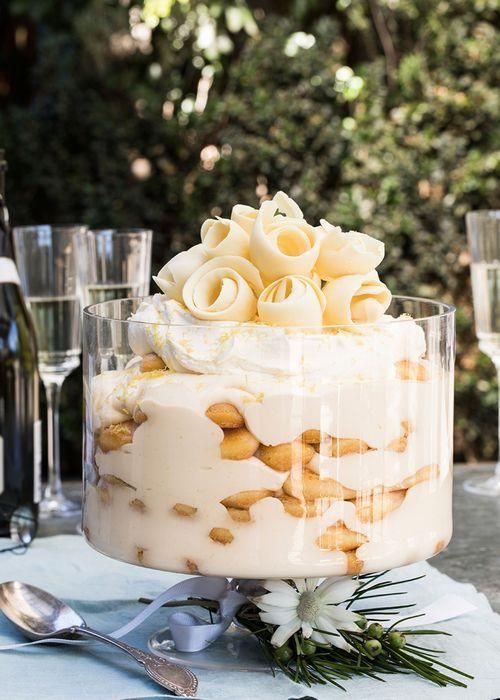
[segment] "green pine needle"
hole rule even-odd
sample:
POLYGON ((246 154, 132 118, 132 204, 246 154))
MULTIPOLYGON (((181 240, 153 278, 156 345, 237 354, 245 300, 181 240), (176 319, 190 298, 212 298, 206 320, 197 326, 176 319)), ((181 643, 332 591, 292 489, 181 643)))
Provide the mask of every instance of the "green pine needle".
MULTIPOLYGON (((414 674, 439 686, 468 687, 460 678, 473 679, 471 675, 444 663, 436 657, 445 651, 431 649, 409 641, 397 650, 392 647, 388 636, 403 620, 414 619, 421 615, 412 615, 400 619, 386 628, 380 641, 382 649, 378 656, 371 656, 363 645, 369 639, 366 629, 358 632, 339 632, 343 639, 353 648, 350 652, 331 645, 317 643, 315 651, 307 654, 302 651, 304 640, 300 632, 295 634, 285 646, 291 650, 287 662, 276 658, 276 650, 270 643, 275 627, 268 624, 263 625, 256 606, 249 602, 241 608, 237 616, 240 623, 249 629, 257 639, 271 665, 278 668, 290 679, 309 687, 315 684, 329 684, 343 690, 347 689, 341 683, 357 676, 369 677, 380 682, 384 680, 381 676, 385 674, 414 674)), ((396 614, 402 610, 414 606, 414 603, 363 607, 362 601, 375 598, 407 595, 406 591, 396 591, 388 589, 421 579, 423 575, 399 581, 379 580, 387 573, 369 574, 358 577, 361 584, 345 606, 368 618, 368 623, 386 620, 388 615, 396 614)), ((452 635, 439 630, 404 630, 404 638, 420 635, 452 635)), ((326 635, 325 631, 316 630, 326 635)))

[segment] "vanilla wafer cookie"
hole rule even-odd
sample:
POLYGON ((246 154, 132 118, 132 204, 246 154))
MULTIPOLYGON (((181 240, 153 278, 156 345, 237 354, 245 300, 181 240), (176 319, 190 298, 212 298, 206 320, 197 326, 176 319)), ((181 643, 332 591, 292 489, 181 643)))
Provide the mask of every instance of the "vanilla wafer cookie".
POLYGON ((286 512, 294 517, 300 518, 305 517, 310 518, 320 516, 330 507, 334 501, 333 499, 325 498, 316 499, 316 500, 303 501, 298 498, 288 495, 287 493, 276 496, 281 502, 286 512))
POLYGON ((143 356, 139 366, 140 371, 144 373, 149 372, 160 370, 165 370, 166 366, 164 362, 156 353, 150 353, 143 356))
POLYGON ((341 457, 353 454, 363 454, 372 449, 365 441, 353 438, 340 438, 332 437, 328 443, 331 457, 341 457))
POLYGON ((418 484, 432 479, 436 479, 439 475, 439 465, 428 465, 419 469, 412 475, 402 480, 399 484, 392 487, 393 490, 402 489, 408 489, 418 484))
POLYGON ((217 403, 210 406, 205 413, 206 416, 220 427, 222 428, 231 429, 242 428, 245 424, 244 418, 235 406, 229 403, 217 403))
POLYGON ((322 549, 348 551, 355 549, 369 540, 364 534, 348 529, 343 521, 339 521, 326 529, 326 531, 319 536, 316 541, 317 546, 322 549))
POLYGON ((346 555, 347 566, 346 575, 355 575, 361 573, 364 564, 362 560, 358 558, 357 554, 357 550, 350 550, 345 553, 346 555))
POLYGON ((242 491, 224 498, 221 502, 226 508, 246 509, 262 499, 273 495, 272 490, 262 489, 252 490, 242 491))
POLYGON ((132 443, 135 430, 137 426, 133 420, 129 420, 124 422, 106 426, 99 434, 98 441, 99 446, 103 452, 107 452, 116 450, 125 445, 132 443))
POLYGON ((310 462, 315 453, 314 448, 309 444, 298 441, 284 443, 272 446, 261 445, 258 450, 257 457, 268 466, 277 471, 289 471, 295 465, 305 465, 310 462))
POLYGON ((224 432, 224 438, 221 444, 221 457, 225 459, 240 460, 247 459, 253 456, 259 446, 259 441, 245 428, 236 428, 234 429, 226 429, 224 432))
POLYGON ((236 522, 251 522, 251 515, 249 510, 243 509, 231 508, 227 508, 227 511, 230 517, 236 522))
POLYGON ((401 360, 396 363, 396 374, 399 380, 427 381, 429 378, 429 372, 427 368, 424 364, 407 360, 401 360))
POLYGON ((406 495, 406 490, 391 491, 385 490, 379 490, 367 495, 363 494, 359 494, 355 501, 357 518, 364 523, 372 523, 381 520, 402 504, 406 495))
POLYGON ((307 501, 312 501, 326 498, 338 500, 349 500, 356 497, 356 492, 344 486, 339 482, 330 478, 325 478, 321 479, 316 473, 305 468, 300 474, 290 475, 283 485, 283 490, 289 495, 297 497, 307 501))
POLYGON ((197 508, 191 505, 182 503, 177 503, 171 508, 179 515, 185 517, 191 517, 195 515, 197 511, 197 508))
POLYGON ((234 539, 233 535, 229 529, 220 527, 215 527, 210 531, 209 536, 213 541, 225 545, 230 544, 234 539))

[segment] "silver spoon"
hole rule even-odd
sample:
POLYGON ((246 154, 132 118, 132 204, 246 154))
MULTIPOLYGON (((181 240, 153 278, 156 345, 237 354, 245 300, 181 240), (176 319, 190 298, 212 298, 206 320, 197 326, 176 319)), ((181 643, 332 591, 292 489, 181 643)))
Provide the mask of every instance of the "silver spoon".
POLYGON ((160 685, 177 695, 195 696, 198 684, 196 676, 188 669, 159 658, 129 645, 123 642, 89 628, 82 617, 67 604, 41 589, 31 585, 17 581, 0 583, 0 609, 9 620, 29 638, 35 640, 53 638, 61 639, 86 637, 113 645, 131 656, 145 668, 147 674, 160 685))

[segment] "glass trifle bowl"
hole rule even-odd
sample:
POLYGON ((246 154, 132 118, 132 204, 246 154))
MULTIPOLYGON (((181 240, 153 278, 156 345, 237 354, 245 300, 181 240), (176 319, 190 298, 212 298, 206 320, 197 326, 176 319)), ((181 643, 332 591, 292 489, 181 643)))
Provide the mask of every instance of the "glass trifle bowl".
MULTIPOLYGON (((83 531, 92 547, 114 558, 142 566, 176 572, 255 579, 338 576, 382 571, 432 557, 445 547, 451 536, 453 371, 454 359, 454 307, 425 299, 393 297, 389 307, 372 323, 277 325, 258 321, 219 321, 194 317, 182 302, 159 293, 150 298, 112 301, 88 307, 84 312, 85 435, 83 531)), ((276 301, 286 299, 292 288, 287 282, 276 301)))

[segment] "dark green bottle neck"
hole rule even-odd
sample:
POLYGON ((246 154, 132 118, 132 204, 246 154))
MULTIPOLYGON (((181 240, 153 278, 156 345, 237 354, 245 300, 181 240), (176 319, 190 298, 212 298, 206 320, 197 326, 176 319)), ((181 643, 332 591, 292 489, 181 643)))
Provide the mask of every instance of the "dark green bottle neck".
POLYGON ((0 148, 0 195, 5 201, 5 180, 7 169, 7 162, 5 159, 5 153, 4 149, 0 148))

